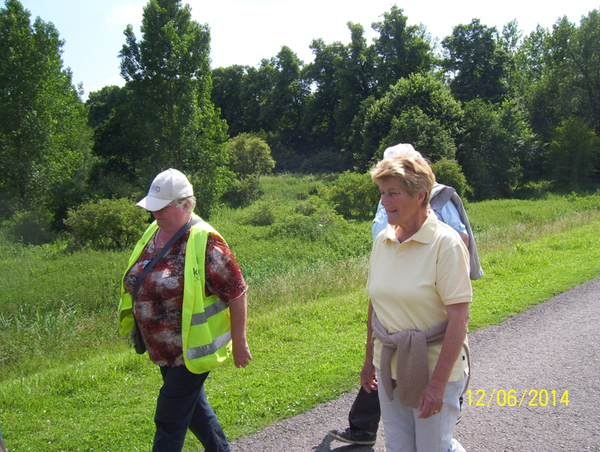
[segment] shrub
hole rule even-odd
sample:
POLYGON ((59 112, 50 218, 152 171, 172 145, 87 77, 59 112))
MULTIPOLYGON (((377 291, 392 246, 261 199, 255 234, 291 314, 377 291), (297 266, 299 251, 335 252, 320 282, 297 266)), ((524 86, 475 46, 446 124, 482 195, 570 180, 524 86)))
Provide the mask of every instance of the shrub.
POLYGON ((105 199, 95 202, 84 204, 75 209, 69 210, 65 224, 72 231, 76 246, 81 248, 88 246, 94 249, 111 249, 122 250, 132 247, 139 239, 147 226, 148 212, 136 206, 132 199, 121 198, 119 199, 105 199))
POLYGON ((345 220, 338 215, 330 207, 324 206, 308 215, 296 213, 278 219, 271 230, 271 237, 282 236, 287 236, 291 238, 299 238, 313 242, 320 240, 335 242, 337 235, 341 234, 347 227, 345 220))
POLYGON ((275 162, 272 158, 271 154, 271 150, 267 142, 260 138, 247 133, 243 133, 229 140, 227 148, 230 162, 230 168, 236 175, 238 179, 242 180, 252 176, 258 177, 263 174, 269 174, 275 166, 275 162))
POLYGON ((442 159, 437 162, 430 165, 436 177, 436 182, 453 187, 457 192, 461 198, 466 199, 473 194, 470 186, 469 186, 460 166, 455 160, 442 159))
POLYGON ((338 179, 328 191, 326 195, 327 200, 333 204, 337 213, 341 215, 346 219, 370 219, 374 214, 380 195, 378 188, 372 181, 369 174, 361 174, 345 171, 338 179))
POLYGON ((227 148, 230 162, 230 168, 236 178, 230 182, 228 190, 223 196, 222 200, 232 207, 245 207, 255 200, 259 198, 261 194, 259 181, 262 174, 269 174, 274 167, 275 163, 271 156, 271 150, 268 144, 260 138, 246 133, 242 133, 236 137, 229 140, 227 148))
POLYGON ((301 214, 305 216, 310 216, 318 211, 326 208, 326 201, 321 198, 313 195, 306 198, 308 199, 299 202, 295 207, 295 212, 301 214))
POLYGON ((260 181, 258 176, 249 176, 248 178, 240 180, 236 179, 232 180, 227 192, 223 195, 222 200, 230 206, 236 208, 249 206, 254 201, 259 198, 262 193, 260 189, 260 181))
POLYGON ((25 245, 39 245, 50 242, 54 239, 54 235, 51 231, 52 215, 43 209, 38 209, 30 211, 18 211, 13 214, 10 219, 3 222, 2 226, 6 238, 14 243, 21 243, 25 245))
POLYGON ((597 166, 600 159, 600 140, 592 128, 583 120, 579 118, 571 118, 565 120, 555 129, 553 139, 550 145, 546 161, 548 172, 554 179, 558 187, 577 190, 581 188, 587 188, 593 185, 594 179, 597 172, 597 166))
POLYGON ((255 226, 270 226, 275 220, 275 209, 274 202, 270 200, 260 201, 251 206, 240 220, 240 223, 255 226))

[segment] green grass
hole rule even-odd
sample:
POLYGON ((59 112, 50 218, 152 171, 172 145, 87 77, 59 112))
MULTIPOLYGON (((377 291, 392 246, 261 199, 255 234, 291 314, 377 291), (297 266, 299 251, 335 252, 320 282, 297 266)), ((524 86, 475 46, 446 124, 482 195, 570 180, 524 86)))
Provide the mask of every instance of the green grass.
POLYGON ((482 265, 486 273, 483 279, 473 282, 474 300, 472 305, 470 326, 472 330, 499 323, 510 315, 522 312, 559 293, 600 275, 600 246, 598 239, 600 232, 600 222, 596 221, 567 231, 543 236, 530 242, 518 242, 482 255, 482 265))
POLYGON ((477 238, 478 247, 485 251, 508 245, 515 242, 525 242, 535 239, 540 236, 570 229, 594 220, 600 213, 600 198, 599 194, 580 197, 574 194, 562 196, 548 194, 544 199, 532 200, 495 200, 468 204, 467 209, 472 227, 477 238))
MULTIPOLYGON (((370 221, 350 222, 337 217, 329 210, 299 215, 297 206, 323 190, 332 178, 295 178, 288 175, 265 179, 263 198, 275 203, 272 220, 260 226, 244 219, 254 216, 250 208, 241 210, 221 209, 210 221, 225 236, 239 260, 249 284, 248 339, 254 359, 246 369, 237 369, 229 362, 213 372, 207 381, 207 394, 230 439, 249 434, 277 420, 289 417, 357 388, 364 352, 367 298, 364 289, 370 241, 370 221)), ((5 276, 0 293, 0 425, 9 451, 97 451, 150 450, 153 436, 153 413, 160 382, 159 372, 146 356, 137 356, 124 338, 116 335, 116 311, 119 281, 128 253, 87 252, 68 254, 51 247, 0 246, 0 268, 5 276)), ((476 233, 486 277, 475 282, 471 318, 471 330, 495 324, 554 295, 600 274, 598 196, 551 196, 539 201, 493 201, 469 204, 467 208, 476 233)), ((198 441, 189 437, 184 450, 198 450, 198 441)))

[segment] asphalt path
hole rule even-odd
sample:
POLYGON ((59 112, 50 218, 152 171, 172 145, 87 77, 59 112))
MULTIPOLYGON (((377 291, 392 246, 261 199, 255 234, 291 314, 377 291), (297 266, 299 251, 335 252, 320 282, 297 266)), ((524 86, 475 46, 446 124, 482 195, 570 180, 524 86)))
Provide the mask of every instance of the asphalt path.
MULTIPOLYGON (((600 277, 591 281, 556 296, 522 314, 512 317, 501 324, 470 334, 472 373, 469 391, 466 395, 461 418, 454 434, 468 452, 512 451, 522 452, 600 451, 600 277)), ((383 432, 381 426, 375 446, 349 446, 328 437, 327 430, 347 428, 347 415, 356 393, 350 393, 300 415, 273 424, 257 434, 239 439, 231 444, 233 452, 324 452, 328 451, 349 452, 385 452, 383 432)))

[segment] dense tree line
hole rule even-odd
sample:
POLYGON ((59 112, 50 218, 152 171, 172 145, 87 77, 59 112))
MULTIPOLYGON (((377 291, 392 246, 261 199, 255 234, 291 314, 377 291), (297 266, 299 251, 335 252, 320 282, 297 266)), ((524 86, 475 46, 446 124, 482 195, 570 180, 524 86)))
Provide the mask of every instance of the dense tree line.
POLYGON ((145 10, 139 39, 129 26, 124 32, 124 44, 119 54, 125 87, 109 86, 91 94, 84 104, 80 87, 73 87, 71 71, 61 63, 63 42, 54 26, 37 17, 34 22, 18 0, 7 0, 0 12, 0 197, 3 218, 52 223, 54 229, 61 229, 68 210, 88 201, 142 195, 155 173, 174 166, 190 176, 200 199, 200 213, 207 217, 218 202, 240 205, 251 201, 257 192, 259 175, 267 171, 365 173, 387 146, 408 141, 447 174, 464 176, 471 200, 512 197, 524 187, 542 183, 558 189, 591 189, 600 183, 600 13, 594 9, 577 24, 563 17, 549 30, 540 27, 525 37, 514 20, 498 30, 477 20, 455 26, 451 35, 434 41, 424 25, 410 25, 402 9, 394 6, 372 25, 378 36, 368 44, 361 24, 348 23, 349 43, 312 40, 313 61, 305 64, 289 47, 283 46, 276 56, 264 59, 256 66, 210 67, 210 27, 191 20, 191 10, 179 0, 148 0, 145 10))
POLYGON ((474 200, 513 196, 516 190, 532 182, 547 181, 557 188, 589 188, 598 183, 599 147, 596 138, 600 132, 600 16, 596 9, 583 18, 579 25, 562 18, 549 31, 540 27, 525 37, 514 20, 500 30, 484 25, 477 19, 455 26, 451 35, 436 44, 423 25, 409 26, 402 9, 394 6, 371 26, 379 35, 368 45, 361 25, 348 23, 350 43, 312 41, 314 61, 303 65, 285 46, 275 58, 262 61, 258 67, 236 66, 214 69, 212 99, 229 125, 229 134, 251 133, 260 135, 271 145, 278 169, 303 172, 352 170, 364 172, 380 157, 387 146, 400 142, 410 142, 433 162, 445 159, 458 161, 473 191, 474 200), (582 138, 576 143, 569 140, 576 135, 582 138), (580 131, 576 134, 567 132, 575 127, 580 131))

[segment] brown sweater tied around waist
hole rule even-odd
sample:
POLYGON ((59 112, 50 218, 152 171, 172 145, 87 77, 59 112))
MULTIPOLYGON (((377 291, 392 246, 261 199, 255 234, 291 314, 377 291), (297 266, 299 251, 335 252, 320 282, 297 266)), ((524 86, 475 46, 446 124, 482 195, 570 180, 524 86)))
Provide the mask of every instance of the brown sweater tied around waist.
MULTIPOLYGON (((406 330, 390 335, 380 322, 374 310, 372 316, 373 335, 379 339, 383 345, 381 353, 379 381, 382 383, 389 401, 393 400, 393 381, 391 377, 391 361, 393 353, 397 352, 396 374, 397 388, 399 399, 402 405, 417 409, 420 397, 429 381, 429 368, 427 350, 428 345, 434 345, 443 343, 448 322, 447 320, 426 331, 416 330, 406 330)), ((463 346, 466 352, 467 359, 470 369, 470 359, 468 346, 466 340, 463 346)), ((468 382, 464 390, 468 387, 468 382)))

